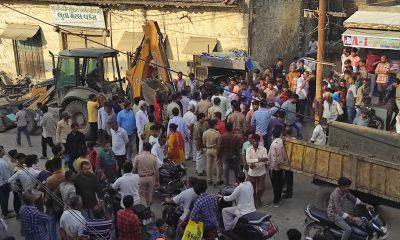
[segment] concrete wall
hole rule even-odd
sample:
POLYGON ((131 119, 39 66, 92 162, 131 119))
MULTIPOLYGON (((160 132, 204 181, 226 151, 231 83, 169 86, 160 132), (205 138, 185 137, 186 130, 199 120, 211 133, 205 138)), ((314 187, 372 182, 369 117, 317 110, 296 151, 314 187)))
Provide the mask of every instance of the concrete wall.
POLYGON ((252 16, 253 20, 251 33, 252 33, 251 47, 252 57, 265 66, 275 63, 277 58, 280 57, 289 61, 294 57, 297 56, 300 48, 300 39, 302 36, 300 32, 300 28, 302 20, 302 1, 294 0, 253 0, 253 12, 252 16))

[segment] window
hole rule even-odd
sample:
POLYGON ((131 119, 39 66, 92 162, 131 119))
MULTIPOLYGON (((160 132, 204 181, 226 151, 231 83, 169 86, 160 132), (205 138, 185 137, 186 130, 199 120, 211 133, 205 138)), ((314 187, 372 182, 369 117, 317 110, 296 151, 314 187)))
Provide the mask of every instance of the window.
POLYGON ((74 58, 66 57, 61 57, 60 60, 59 65, 59 69, 57 83, 57 87, 60 88, 73 87, 77 85, 76 78, 75 64, 75 60, 74 58))

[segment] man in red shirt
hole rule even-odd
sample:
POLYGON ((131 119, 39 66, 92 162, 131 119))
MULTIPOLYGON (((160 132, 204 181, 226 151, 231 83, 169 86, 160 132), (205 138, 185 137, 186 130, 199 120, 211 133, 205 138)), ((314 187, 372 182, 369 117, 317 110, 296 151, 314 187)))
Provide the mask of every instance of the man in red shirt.
POLYGON ((371 89, 370 96, 372 96, 374 90, 376 78, 375 71, 376 67, 380 62, 380 56, 376 54, 374 50, 370 49, 366 58, 366 69, 368 73, 368 78, 370 81, 370 85, 371 89))
POLYGON ((133 197, 132 195, 128 195, 123 198, 123 203, 125 207, 125 208, 118 211, 117 214, 117 225, 118 235, 120 240, 141 240, 142 238, 140 232, 140 225, 138 216, 136 215, 132 209, 134 201, 133 197))
POLYGON ((225 122, 220 119, 222 119, 222 115, 221 112, 215 112, 214 114, 214 118, 217 122, 215 126, 215 128, 222 136, 226 131, 225 122))

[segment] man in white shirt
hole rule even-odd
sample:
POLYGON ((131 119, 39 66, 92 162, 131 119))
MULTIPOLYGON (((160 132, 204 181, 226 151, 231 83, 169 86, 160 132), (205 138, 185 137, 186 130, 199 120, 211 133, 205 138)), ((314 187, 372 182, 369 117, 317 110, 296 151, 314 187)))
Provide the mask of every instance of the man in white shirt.
POLYGON ((177 129, 177 131, 181 133, 182 136, 186 141, 189 134, 188 126, 186 124, 183 118, 179 116, 179 110, 178 108, 174 108, 172 111, 173 115, 173 118, 170 119, 168 123, 167 132, 167 136, 169 136, 169 132, 170 132, 169 128, 170 124, 174 123, 175 124, 178 126, 177 129))
MULTIPOLYGON (((224 95, 223 97, 224 90, 223 88, 219 88, 217 93, 211 97, 211 102, 214 103, 214 99, 217 97, 220 99, 220 105, 219 105, 222 110, 222 113, 225 114, 226 112, 230 107, 230 106, 226 97, 224 95)), ((214 105, 216 104, 212 104, 214 105)))
POLYGON ((221 102, 221 99, 219 97, 215 97, 212 102, 213 102, 213 106, 208 109, 207 114, 207 118, 209 119, 213 119, 216 112, 220 112, 223 118, 224 118, 225 113, 220 106, 221 102))
POLYGON ((308 88, 309 87, 308 82, 309 72, 305 71, 302 75, 301 77, 297 78, 296 93, 299 97, 297 101, 298 103, 299 109, 299 113, 298 117, 301 123, 303 122, 304 118, 305 110, 307 102, 308 88))
POLYGON ((190 159, 193 155, 193 152, 196 152, 196 150, 191 148, 193 148, 197 147, 192 144, 193 143, 192 139, 193 131, 194 124, 197 122, 197 118, 194 112, 195 112, 195 106, 189 104, 188 111, 184 114, 183 119, 188 129, 189 134, 188 135, 187 139, 185 142, 185 158, 186 160, 190 159))
POLYGON ((17 139, 16 139, 18 147, 19 146, 21 146, 21 133, 25 133, 23 134, 25 135, 29 146, 32 147, 31 141, 29 133, 27 129, 27 115, 26 110, 23 105, 24 104, 19 104, 18 107, 19 111, 15 114, 16 118, 17 130, 17 139))
POLYGON ((26 167, 23 169, 19 170, 11 176, 9 180, 8 180, 12 187, 14 189, 18 188, 16 184, 18 180, 21 182, 23 191, 30 189, 35 189, 36 182, 32 180, 32 177, 35 178, 39 175, 40 171, 33 168, 32 166, 37 159, 36 155, 27 155, 25 159, 25 163, 26 167))
POLYGON ((327 129, 328 127, 326 123, 326 119, 322 117, 318 125, 314 128, 310 142, 316 145, 321 146, 322 146, 326 145, 327 139, 327 129))
POLYGON ((151 153, 152 154, 157 157, 157 167, 160 168, 163 163, 166 156, 165 155, 165 149, 166 139, 165 135, 161 135, 158 137, 158 141, 152 146, 151 153))
POLYGON ((195 94, 194 92, 190 101, 189 100, 189 105, 191 105, 195 106, 195 113, 197 113, 197 105, 200 100, 201 100, 200 93, 201 92, 195 92, 195 94))
POLYGON ((62 118, 59 122, 58 120, 56 131, 56 143, 65 145, 68 134, 71 132, 71 126, 72 122, 70 113, 65 111, 62 114, 62 118))
POLYGON ((333 100, 332 95, 331 93, 325 93, 324 96, 325 100, 323 104, 323 118, 327 119, 328 123, 330 121, 335 121, 338 117, 344 113, 343 109, 337 101, 333 100))
POLYGON ((172 119, 174 115, 173 115, 172 111, 174 108, 178 108, 179 112, 178 116, 182 116, 180 105, 178 103, 181 99, 181 95, 179 93, 175 93, 171 95, 171 101, 167 106, 167 110, 168 118, 171 119, 172 119))
POLYGON ((239 185, 238 185, 230 196, 224 196, 223 199, 225 201, 236 201, 236 206, 228 207, 222 209, 222 216, 225 230, 227 231, 231 229, 235 226, 238 219, 242 216, 249 213, 256 211, 253 194, 254 194, 254 190, 252 185, 250 181, 245 181, 246 179, 245 173, 240 172, 237 179, 239 185))
POLYGON ((61 239, 79 239, 84 236, 84 231, 86 223, 86 221, 81 212, 82 204, 82 199, 79 195, 75 195, 77 196, 72 197, 70 203, 70 209, 64 211, 60 219, 60 231, 61 239))
POLYGON ((145 126, 149 121, 147 113, 147 103, 143 101, 142 101, 139 103, 140 109, 136 114, 136 124, 137 132, 139 140, 139 154, 142 153, 143 146, 143 142, 144 136, 143 137, 144 132, 144 128, 145 126))
POLYGON ((133 167, 133 166, 132 162, 128 161, 129 162, 125 162, 123 166, 123 170, 124 174, 120 177, 113 183, 112 188, 116 190, 119 190, 119 194, 121 195, 121 208, 125 208, 122 201, 124 197, 128 195, 132 195, 134 200, 134 205, 138 204, 140 203, 139 188, 139 175, 137 174, 132 173, 133 167))
POLYGON ((42 149, 42 155, 41 159, 47 159, 47 145, 49 145, 51 149, 52 148, 54 147, 54 138, 56 134, 56 128, 57 124, 55 118, 51 112, 48 112, 48 106, 45 104, 42 106, 43 116, 38 124, 42 127, 42 137, 41 141, 42 149))
POLYGON ((109 124, 107 124, 108 121, 112 119, 116 119, 116 115, 112 107, 112 102, 108 101, 106 101, 103 107, 101 107, 98 111, 98 130, 100 130, 99 142, 100 141, 108 141, 111 134, 110 132, 110 128, 109 124))
POLYGON ((309 50, 308 54, 310 57, 314 57, 316 54, 318 45, 318 41, 314 38, 312 38, 309 43, 309 50))
POLYGON ((190 212, 190 208, 192 203, 198 196, 194 190, 193 188, 196 184, 197 182, 197 178, 193 177, 189 177, 187 189, 183 191, 179 194, 171 199, 172 198, 166 198, 165 201, 166 203, 170 203, 172 202, 182 207, 184 211, 179 220, 181 224, 181 222, 183 222, 190 212))
POLYGON ((114 121, 110 122, 111 127, 112 151, 114 152, 116 160, 117 160, 118 167, 119 173, 126 159, 126 146, 129 142, 129 138, 127 132, 122 128, 118 126, 118 122, 114 121))
POLYGON ((189 87, 188 85, 182 92, 180 101, 182 105, 182 115, 184 115, 188 110, 190 99, 188 96, 190 93, 190 89, 188 89, 189 87))
POLYGON ((246 161, 249 166, 248 176, 248 180, 252 183, 255 193, 254 195, 256 207, 261 205, 261 197, 264 191, 266 172, 265 163, 268 159, 268 152, 266 148, 260 145, 260 136, 257 134, 253 134, 250 140, 252 145, 246 151, 246 161))

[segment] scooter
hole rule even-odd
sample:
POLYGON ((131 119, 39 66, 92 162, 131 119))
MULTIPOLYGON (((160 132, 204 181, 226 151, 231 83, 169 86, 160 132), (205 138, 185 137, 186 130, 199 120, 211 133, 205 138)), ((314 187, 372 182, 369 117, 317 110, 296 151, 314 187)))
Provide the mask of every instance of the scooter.
POLYGON ((160 167, 159 171, 159 175, 160 187, 155 191, 158 193, 164 198, 165 197, 178 194, 185 186, 185 181, 184 177, 186 176, 186 169, 180 165, 176 165, 173 161, 165 160, 163 165, 160 167))
POLYGON ((182 207, 178 205, 173 202, 169 203, 163 202, 164 208, 162 212, 162 217, 168 226, 168 228, 166 232, 167 236, 171 239, 175 239, 176 235, 177 228, 179 221, 180 217, 183 213, 184 211, 182 207))
POLYGON ((369 119, 368 126, 368 127, 383 130, 384 128, 384 122, 381 118, 376 115, 376 112, 374 108, 368 106, 368 107, 365 108, 367 118, 369 119))
MULTIPOLYGON (((219 238, 221 240, 241 240, 245 239, 258 240, 263 240, 270 239, 278 233, 278 229, 273 223, 271 219, 271 215, 263 212, 256 211, 244 215, 239 218, 234 228, 228 231, 221 231, 219 238)), ((235 187, 233 186, 226 186, 219 191, 220 195, 225 196, 229 196, 233 191, 235 187)), ((219 212, 222 213, 222 209, 226 207, 230 207, 234 204, 231 202, 225 202, 222 197, 219 200, 219 212)), ((220 216, 221 226, 222 224, 222 216, 220 216)))
MULTIPOLYGON (((132 209, 139 219, 141 227, 141 232, 143 236, 143 239, 148 239, 154 231, 155 215, 150 209, 151 208, 141 204, 135 204, 132 209)), ((121 204, 120 206, 121 201, 121 197, 119 193, 111 187, 112 183, 108 181, 105 184, 105 189, 103 190, 104 194, 104 202, 106 213, 109 217, 115 221, 117 214, 118 210, 122 209, 121 204)))
MULTIPOLYGON (((311 239, 317 234, 323 235, 326 239, 331 240, 337 240, 341 239, 343 232, 340 228, 335 225, 335 223, 328 219, 326 210, 322 210, 314 207, 309 204, 305 210, 306 218, 306 222, 305 237, 311 239)), ((386 225, 379 217, 375 212, 367 209, 364 217, 361 217, 362 222, 361 226, 355 224, 351 224, 352 230, 351 235, 349 239, 354 240, 381 240, 385 239, 388 235, 388 230, 386 225)))

